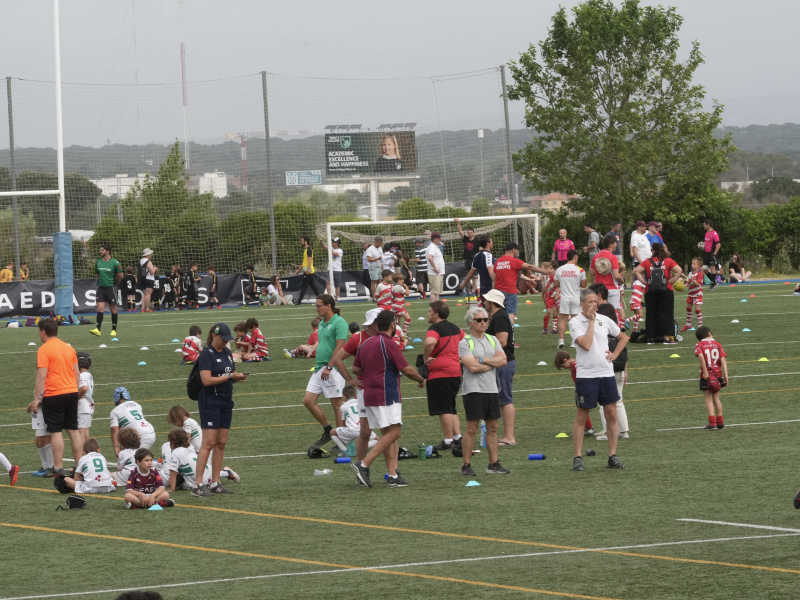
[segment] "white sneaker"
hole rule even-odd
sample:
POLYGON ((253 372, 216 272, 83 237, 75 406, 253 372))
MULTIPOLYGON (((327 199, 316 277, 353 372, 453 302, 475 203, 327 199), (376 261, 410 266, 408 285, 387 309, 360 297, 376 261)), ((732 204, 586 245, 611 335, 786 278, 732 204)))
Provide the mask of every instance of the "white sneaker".
POLYGON ((558 348, 561 349, 563 349, 565 346, 564 340, 559 340, 558 344, 558 348))
POLYGON ((574 342, 575 341, 571 342, 570 347, 572 348, 576 348, 576 346, 574 342))
POLYGON ((629 432, 620 432, 619 434, 619 438, 622 439, 628 439, 629 437, 629 432))
POLYGON ((604 441, 609 440, 605 431, 604 431, 600 433, 595 435, 595 439, 600 441, 604 441))

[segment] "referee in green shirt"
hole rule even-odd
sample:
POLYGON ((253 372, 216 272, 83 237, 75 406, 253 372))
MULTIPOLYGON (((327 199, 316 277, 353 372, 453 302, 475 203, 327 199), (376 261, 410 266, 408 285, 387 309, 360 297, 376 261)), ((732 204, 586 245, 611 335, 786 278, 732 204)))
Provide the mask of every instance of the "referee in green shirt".
POLYGON ((105 243, 100 245, 100 254, 101 258, 96 260, 95 271, 98 275, 98 287, 96 296, 97 316, 97 327, 89 332, 100 337, 106 302, 109 304, 112 317, 112 330, 110 334, 113 338, 117 335, 116 331, 118 322, 117 309, 117 297, 116 284, 123 278, 123 269, 119 262, 111 256, 111 244, 105 243))

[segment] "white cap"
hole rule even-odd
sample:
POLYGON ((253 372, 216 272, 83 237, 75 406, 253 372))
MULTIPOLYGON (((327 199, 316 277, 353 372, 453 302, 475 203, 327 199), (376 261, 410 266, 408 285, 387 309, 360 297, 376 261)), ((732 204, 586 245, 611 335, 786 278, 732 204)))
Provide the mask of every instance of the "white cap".
POLYGON ((362 326, 364 328, 368 327, 373 324, 378 315, 385 309, 379 308, 373 308, 365 313, 365 321, 362 326))

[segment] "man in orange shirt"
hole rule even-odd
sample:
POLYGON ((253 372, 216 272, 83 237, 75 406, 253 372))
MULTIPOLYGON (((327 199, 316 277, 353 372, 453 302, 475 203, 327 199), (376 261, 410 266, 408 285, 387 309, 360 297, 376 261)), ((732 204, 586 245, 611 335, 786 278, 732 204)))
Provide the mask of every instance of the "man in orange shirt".
POLYGON ((47 431, 52 435, 51 440, 54 464, 55 476, 64 475, 63 465, 64 441, 61 432, 66 430, 71 442, 76 466, 83 453, 82 439, 78 430, 78 407, 80 374, 75 350, 68 344, 58 339, 58 323, 52 319, 45 319, 38 322, 39 336, 43 344, 37 352, 37 370, 34 399, 28 406, 28 412, 35 414, 42 410, 47 431))

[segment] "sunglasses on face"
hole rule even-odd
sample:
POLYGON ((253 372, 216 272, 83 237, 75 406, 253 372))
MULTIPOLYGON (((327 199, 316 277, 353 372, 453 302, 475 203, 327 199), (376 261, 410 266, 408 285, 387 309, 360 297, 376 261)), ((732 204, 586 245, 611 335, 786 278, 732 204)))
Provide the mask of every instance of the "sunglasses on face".
POLYGON ((318 309, 322 308, 325 305, 315 305, 315 308, 318 309))
POLYGON ((484 318, 477 318, 477 317, 472 320, 479 323, 490 321, 488 317, 484 318))

